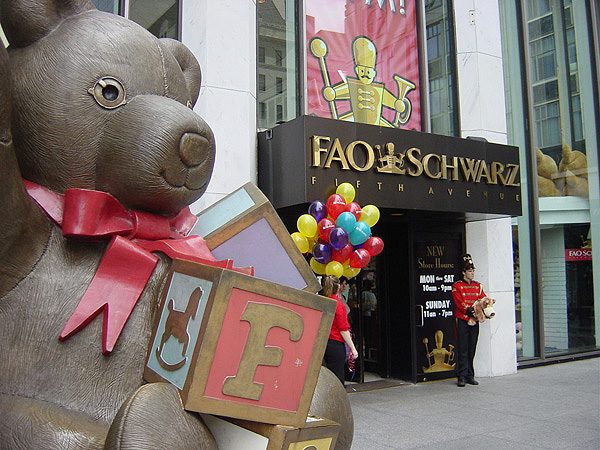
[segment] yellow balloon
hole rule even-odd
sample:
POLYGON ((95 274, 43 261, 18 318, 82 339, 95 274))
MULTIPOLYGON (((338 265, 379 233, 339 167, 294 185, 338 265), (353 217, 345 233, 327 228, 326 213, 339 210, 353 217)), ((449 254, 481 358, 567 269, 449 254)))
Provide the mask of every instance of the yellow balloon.
POLYGON ((316 220, 312 215, 308 214, 303 214, 298 218, 297 223, 297 227, 299 232, 303 235, 308 238, 315 236, 317 233, 317 224, 316 220))
POLYGON ((314 237, 307 238, 309 250, 310 252, 316 244, 318 239, 318 237, 316 236, 312 236, 314 237))
POLYGON ((337 187, 336 192, 338 194, 342 196, 347 204, 352 202, 354 199, 356 194, 355 189, 353 185, 347 182, 344 182, 337 187))
POLYGON ((291 234, 291 237, 299 251, 304 254, 308 252, 309 248, 309 242, 307 238, 300 233, 299 232, 295 232, 291 234))
POLYGON ((326 267, 325 265, 320 263, 313 258, 311 258, 309 263, 312 270, 318 275, 325 275, 326 271, 326 267))
POLYGON ((325 268, 325 274, 331 276, 341 277, 343 274, 343 265, 339 262, 334 260, 327 263, 327 264, 325 268))
POLYGON ((372 205, 367 205, 362 208, 360 219, 360 221, 367 223, 372 228, 378 221, 380 217, 380 211, 376 206, 372 205))
POLYGON ((353 278, 354 277, 359 273, 361 269, 360 268, 344 267, 343 276, 344 276, 349 279, 353 278))

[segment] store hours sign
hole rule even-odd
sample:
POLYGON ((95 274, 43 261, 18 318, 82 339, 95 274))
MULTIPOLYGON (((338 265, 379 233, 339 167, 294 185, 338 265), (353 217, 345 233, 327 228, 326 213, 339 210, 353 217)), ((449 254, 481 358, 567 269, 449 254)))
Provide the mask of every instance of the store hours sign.
POLYGON ((457 263, 460 257, 461 247, 461 242, 459 237, 453 234, 445 233, 424 233, 417 236, 415 243, 414 262, 415 284, 414 288, 416 311, 416 352, 418 363, 419 378, 423 379, 432 378, 432 373, 451 371, 455 369, 456 358, 455 353, 454 317, 451 297, 452 285, 456 280, 457 274, 457 263))
POLYGON ((422 302, 424 319, 433 319, 438 318, 453 317, 451 297, 452 284, 454 283, 456 274, 455 263, 456 259, 452 261, 448 261, 448 246, 444 244, 434 243, 419 243, 423 245, 417 246, 417 268, 419 291, 422 302))

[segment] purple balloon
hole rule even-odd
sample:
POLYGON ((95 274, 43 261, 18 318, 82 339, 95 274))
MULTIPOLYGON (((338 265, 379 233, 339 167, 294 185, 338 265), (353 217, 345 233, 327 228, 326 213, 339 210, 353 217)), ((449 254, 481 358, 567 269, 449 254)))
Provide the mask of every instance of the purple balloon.
POLYGON ((334 250, 340 250, 345 247, 348 243, 349 239, 348 233, 343 229, 339 227, 335 227, 330 231, 329 238, 329 243, 334 250))
POLYGON ((308 212, 311 215, 316 219, 317 223, 321 221, 323 218, 327 217, 327 209, 325 204, 318 200, 316 200, 309 205, 308 212))
POLYGON ((312 252, 314 259, 318 262, 322 264, 327 264, 331 259, 331 247, 327 244, 317 243, 313 248, 312 252))

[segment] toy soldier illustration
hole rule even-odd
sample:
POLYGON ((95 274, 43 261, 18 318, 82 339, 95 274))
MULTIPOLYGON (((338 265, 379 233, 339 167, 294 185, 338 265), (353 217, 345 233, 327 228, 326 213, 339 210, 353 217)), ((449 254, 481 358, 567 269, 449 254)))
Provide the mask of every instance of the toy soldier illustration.
POLYGON ((388 90, 383 83, 374 81, 376 76, 377 50, 373 42, 366 37, 360 36, 354 39, 352 47, 356 78, 349 77, 345 80, 331 86, 325 60, 328 50, 326 43, 320 38, 311 39, 310 46, 311 53, 318 59, 324 86, 322 93, 324 98, 329 104, 332 118, 390 127, 397 127, 401 124, 407 123, 411 115, 412 107, 410 100, 406 97, 408 93, 415 88, 415 84, 397 75, 393 75, 398 87, 398 97, 388 90), (335 101, 340 100, 350 100, 351 110, 338 117, 335 101), (395 119, 392 124, 382 116, 383 106, 396 111, 395 119))

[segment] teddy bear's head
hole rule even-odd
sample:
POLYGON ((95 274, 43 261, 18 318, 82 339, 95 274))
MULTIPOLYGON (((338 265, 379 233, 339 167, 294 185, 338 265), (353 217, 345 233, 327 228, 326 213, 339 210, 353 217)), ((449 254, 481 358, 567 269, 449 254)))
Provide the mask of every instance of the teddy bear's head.
POLYGON ((61 193, 70 186, 110 192, 127 207, 167 215, 174 214, 200 197, 206 189, 214 164, 214 137, 206 123, 191 109, 197 100, 200 84, 200 67, 191 52, 181 43, 168 39, 158 39, 136 24, 116 15, 100 12, 87 0, 2 0, 0 4, 2 25, 10 44, 9 51, 13 85, 13 137, 23 177, 61 193))

